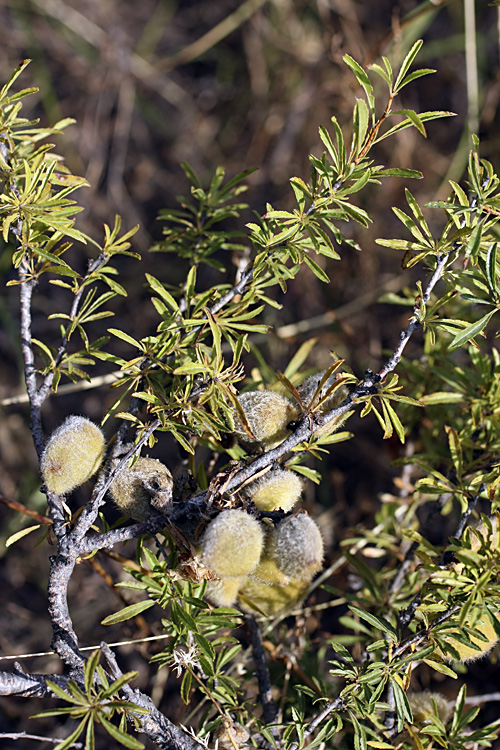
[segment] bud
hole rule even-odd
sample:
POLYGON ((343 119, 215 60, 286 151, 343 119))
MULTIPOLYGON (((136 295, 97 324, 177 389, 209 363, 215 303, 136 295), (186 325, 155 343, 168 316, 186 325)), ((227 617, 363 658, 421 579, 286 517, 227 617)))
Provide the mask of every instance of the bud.
POLYGON ((265 557, 274 561, 281 572, 293 580, 310 582, 317 571, 321 569, 323 558, 323 541, 317 524, 305 513, 300 514, 284 519, 277 526, 269 535, 266 546, 265 557))
POLYGON ((261 511, 270 511, 281 509, 286 512, 290 511, 300 497, 302 489, 302 484, 298 475, 292 471, 281 469, 277 469, 269 472, 264 476, 254 482, 247 488, 247 492, 257 508, 261 511))
POLYGON ((413 723, 418 724, 429 723, 436 715, 442 723, 446 724, 451 715, 452 711, 445 697, 439 693, 427 691, 408 693, 408 701, 412 711, 413 717, 413 723))
POLYGON ((158 516, 158 512, 167 507, 171 500, 173 480, 169 470, 160 460, 149 458, 138 458, 131 467, 126 467, 117 474, 110 487, 110 493, 115 503, 124 514, 137 521, 145 521, 158 516))
POLYGON ((317 393, 320 383, 326 373, 323 371, 307 378, 297 389, 303 405, 307 408, 315 406, 324 398, 319 407, 320 413, 326 413, 337 406, 348 396, 349 392, 345 385, 340 386, 327 396, 328 391, 334 386, 338 376, 333 374, 326 380, 319 393, 317 393))
POLYGON ((47 444, 41 459, 41 469, 44 481, 49 490, 57 494, 65 494, 81 485, 96 473, 103 460, 105 448, 105 442, 103 434, 98 426, 85 417, 73 415, 65 420, 54 432, 47 444))
POLYGON ((224 578, 235 578, 247 575, 255 569, 260 560, 263 544, 264 535, 260 523, 244 511, 235 509, 221 512, 208 526, 202 538, 201 545, 201 556, 203 564, 219 577, 224 578))
POLYGON ((287 425, 298 417, 298 412, 291 400, 282 395, 269 390, 253 391, 241 394, 238 399, 255 439, 248 434, 240 418, 235 413, 235 433, 239 441, 248 448, 265 450, 273 448, 283 441, 290 433, 287 425))

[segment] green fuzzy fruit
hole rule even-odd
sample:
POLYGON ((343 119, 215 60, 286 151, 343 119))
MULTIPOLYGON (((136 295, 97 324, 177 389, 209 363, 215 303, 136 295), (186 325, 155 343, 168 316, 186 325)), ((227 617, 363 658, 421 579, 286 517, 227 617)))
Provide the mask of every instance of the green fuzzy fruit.
POLYGON ((306 513, 302 513, 285 519, 278 524, 269 535, 266 545, 265 557, 273 560, 284 575, 290 578, 309 582, 317 571, 321 569, 324 551, 322 537, 317 525, 306 513))
POLYGON ((239 590, 246 580, 245 576, 235 578, 223 578, 213 581, 208 581, 207 585, 206 594, 207 598, 217 607, 233 607, 237 598, 239 590))
POLYGON ((319 409, 320 413, 326 413, 340 404, 348 396, 349 392, 345 385, 340 386, 329 394, 328 392, 335 384, 338 378, 336 375, 331 375, 326 381, 318 393, 319 386, 326 372, 324 371, 308 377, 297 389, 303 405, 307 408, 314 407, 319 404, 319 409))
POLYGON ((240 418, 235 413, 235 433, 239 441, 245 446, 255 450, 268 450, 280 444, 291 433, 287 425, 298 417, 298 412, 292 401, 284 396, 269 390, 247 392, 240 395, 238 400, 244 413, 253 437, 248 434, 240 418))
POLYGON ((131 467, 126 467, 117 474, 110 487, 110 493, 115 503, 122 513, 137 521, 145 521, 158 516, 158 513, 170 503, 172 496, 172 489, 173 483, 172 476, 168 468, 160 460, 149 458, 138 458, 131 467))
POLYGON ((234 509, 221 512, 208 526, 201 540, 201 556, 203 564, 219 577, 224 578, 235 578, 248 575, 256 568, 259 562, 263 546, 264 533, 259 522, 244 511, 234 509))
POLYGON ((270 617, 279 615, 291 609, 301 602, 307 592, 309 583, 302 581, 294 580, 290 581, 284 586, 277 584, 266 584, 251 577, 246 580, 239 593, 239 600, 240 606, 244 611, 262 613, 270 617))
POLYGON ((264 476, 251 484, 247 489, 249 495, 258 509, 262 511, 273 511, 278 509, 282 509, 286 512, 290 511, 300 497, 302 490, 302 484, 298 475, 292 471, 281 469, 277 469, 269 472, 264 476))
POLYGON ((423 724, 431 722, 433 717, 437 716, 443 724, 446 724, 450 717, 452 712, 447 700, 442 694, 435 692, 423 691, 408 694, 408 701, 412 711, 414 724, 423 724))
POLYGON ((69 417, 55 430, 47 444, 41 459, 41 470, 45 484, 50 491, 57 494, 65 494, 81 485, 96 473, 103 460, 105 449, 105 442, 103 434, 98 426, 85 417, 73 415, 69 417))
MULTIPOLYGON (((498 636, 491 620, 487 612, 483 612, 475 623, 474 628, 480 631, 485 640, 472 637, 471 635, 470 640, 476 647, 469 646, 456 639, 451 635, 444 635, 443 639, 458 653, 459 661, 466 663, 472 662, 482 658, 488 654, 498 641, 498 636)), ((443 656, 450 661, 454 661, 456 657, 445 655, 438 650, 439 656, 443 656)))

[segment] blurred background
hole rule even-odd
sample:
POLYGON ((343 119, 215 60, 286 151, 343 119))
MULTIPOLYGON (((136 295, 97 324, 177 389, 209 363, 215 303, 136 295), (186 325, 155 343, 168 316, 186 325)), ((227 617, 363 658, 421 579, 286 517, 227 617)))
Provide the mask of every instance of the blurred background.
MULTIPOLYGON (((147 255, 150 245, 162 237, 157 213, 189 189, 179 161, 187 161, 206 185, 217 164, 224 166, 228 178, 250 167, 259 168, 248 180, 248 211, 240 225, 265 212, 266 202, 284 210, 294 204, 289 177, 309 178, 308 153, 321 154, 318 125, 328 125, 332 114, 349 133, 354 99, 361 94, 353 75, 341 59, 347 53, 366 66, 386 54, 395 68, 418 37, 425 41, 416 65, 438 70, 405 88, 398 106, 420 110, 451 110, 457 116, 428 123, 426 140, 412 128, 379 145, 374 154, 377 163, 421 170, 425 179, 407 184, 420 203, 447 197, 449 179, 462 180, 473 131, 482 137, 481 154, 499 168, 500 142, 499 8, 471 0, 216 0, 0 0, 0 80, 4 82, 23 58, 33 60, 19 83, 40 88, 26 103, 23 114, 48 126, 67 116, 77 120, 57 142, 57 149, 73 172, 85 176, 91 186, 77 195, 85 210, 77 219, 77 226, 100 241, 103 223, 113 224, 115 213, 122 214, 124 230, 141 224, 132 247, 143 255, 142 265, 121 258, 117 264, 130 297, 115 302, 115 321, 136 338, 153 333, 158 321, 144 284, 144 271, 166 280, 180 272, 171 255, 147 255)), ((374 244, 375 238, 403 236, 390 206, 404 206, 405 180, 391 178, 359 195, 359 202, 375 219, 367 231, 350 225, 345 230, 364 251, 344 250, 343 263, 326 264, 332 283, 324 286, 306 270, 290 285, 282 310, 267 313, 277 333, 258 346, 273 369, 283 369, 300 344, 313 336, 318 339, 306 366, 322 368, 330 363, 329 351, 337 351, 360 377, 368 366, 376 370, 408 318, 407 309, 376 303, 385 291, 398 291, 421 276, 402 270, 400 254, 374 244)), ((379 493, 392 491, 396 473, 391 464, 401 448, 390 441, 382 442, 378 425, 358 420, 351 425, 357 439, 337 446, 322 468, 325 480, 319 488, 310 487, 308 502, 337 529, 330 537, 330 554, 334 556, 337 542, 352 527, 373 520, 379 493)), ((0 300, 0 495, 44 511, 36 458, 31 442, 26 404, 4 401, 23 392, 16 287, 3 288, 0 300)), ((7 654, 46 650, 51 636, 46 611, 47 545, 34 550, 31 536, 0 558, 5 605, 0 616, 0 652, 7 654)), ((80 591, 72 611, 83 641, 93 645, 114 634, 97 623, 110 611, 105 580, 81 565, 71 584, 80 591)), ((106 389, 61 393, 43 407, 47 433, 71 413, 83 413, 98 421, 113 398, 106 389)), ((35 296, 34 336, 56 343, 58 328, 46 318, 53 310, 68 309, 68 298, 53 287, 35 296)), ((0 705, 0 732, 19 725, 33 708, 20 700, 0 705)), ((19 514, 0 506, 3 541, 20 526, 19 514)), ((158 697, 163 689, 141 658, 142 688, 154 678, 158 697)), ((24 662, 31 671, 51 670, 51 658, 24 662)), ((0 257, 1 278, 11 279, 8 252, 0 257)), ((83 269, 90 250, 79 247, 83 269)), ((133 655, 127 668, 136 667, 133 655)))

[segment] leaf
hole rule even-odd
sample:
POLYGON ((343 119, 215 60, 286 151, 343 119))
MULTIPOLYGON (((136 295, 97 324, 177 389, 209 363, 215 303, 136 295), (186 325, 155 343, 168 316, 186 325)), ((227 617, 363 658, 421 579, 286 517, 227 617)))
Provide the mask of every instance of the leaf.
POLYGON ((404 59, 394 85, 394 92, 397 93, 403 86, 405 77, 410 67, 423 44, 423 40, 419 39, 414 44, 404 59))
POLYGON ((330 279, 326 273, 320 266, 307 255, 305 255, 304 260, 305 264, 310 268, 316 277, 325 283, 329 283, 330 279))
POLYGON ((355 614, 378 629, 381 630, 395 639, 398 637, 395 629, 390 622, 365 611, 352 604, 348 604, 350 610, 355 614))
POLYGON ((491 244, 486 257, 486 276, 489 289, 495 301, 498 297, 499 292, 497 284, 497 264, 496 260, 497 256, 497 242, 491 244))
POLYGON ((461 402, 465 400, 465 396, 463 394, 454 392, 436 392, 421 397, 419 400, 422 405, 426 406, 439 404, 452 403, 457 403, 461 402))
POLYGON ((23 529, 9 536, 5 543, 6 548, 11 546, 25 536, 38 529, 41 527, 41 523, 37 525, 31 526, 23 529))
POLYGON ((435 660, 424 658, 423 661, 425 663, 432 669, 436 671, 446 675, 454 679, 458 679, 458 674, 446 665, 440 662, 436 662, 435 660))
POLYGON ((108 332, 130 344, 134 347, 138 349, 142 350, 142 346, 138 341, 128 334, 118 329, 110 328, 108 332))
POLYGON ((100 722, 109 735, 123 746, 132 750, 144 750, 144 744, 121 730, 101 715, 100 718, 100 722))
POLYGON ((132 618, 138 615, 154 606, 155 602, 151 600, 145 600, 128 606, 118 612, 108 616, 101 621, 101 625, 112 625, 132 618))
POLYGON ((355 160, 362 149, 368 128, 369 122, 369 111, 366 102, 362 99, 356 99, 356 101, 353 113, 353 130, 351 152, 350 160, 355 160))
POLYGON ((186 670, 184 673, 181 685, 180 691, 180 695, 183 702, 188 705, 190 701, 190 693, 192 681, 192 676, 191 672, 186 670))
POLYGON ((339 163, 339 156, 330 135, 324 126, 319 126, 319 132, 320 138, 325 146, 332 160, 333 165, 339 174, 341 170, 339 163))
POLYGON ((494 315, 498 310, 494 308, 479 320, 460 331, 449 344, 449 349, 452 350, 461 346, 481 333, 494 315))
POLYGON ((408 178, 418 179, 422 179, 424 175, 420 171, 411 169, 403 168, 391 168, 387 169, 378 170, 375 172, 376 176, 383 176, 381 177, 394 176, 408 178))
POLYGON ((347 54, 343 56, 344 62, 349 66, 365 93, 372 118, 373 123, 375 120, 375 110, 374 103, 373 86, 366 72, 360 64, 349 55, 347 54))

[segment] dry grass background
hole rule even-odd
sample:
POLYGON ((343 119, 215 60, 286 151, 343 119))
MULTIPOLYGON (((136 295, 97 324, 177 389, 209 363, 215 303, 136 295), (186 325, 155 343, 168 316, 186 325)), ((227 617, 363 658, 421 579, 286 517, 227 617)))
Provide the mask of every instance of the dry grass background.
MULTIPOLYGON (((435 75, 419 80, 404 92, 403 105, 420 110, 446 109, 458 113, 456 118, 429 123, 427 140, 409 129, 377 151, 377 159, 388 166, 403 166, 424 171, 425 179, 409 186, 422 203, 447 195, 447 178, 461 179, 469 146, 467 113, 483 139, 482 154, 499 167, 500 140, 498 136, 500 87, 497 10, 482 0, 475 5, 478 101, 466 83, 468 69, 464 48, 468 0, 421 2, 414 0, 177 0, 0 0, 0 77, 3 81, 24 57, 33 59, 21 83, 40 87, 25 113, 48 125, 65 116, 77 120, 56 147, 73 171, 86 177, 92 187, 80 192, 85 212, 78 217, 78 227, 100 239, 103 225, 120 212, 125 228, 141 224, 134 248, 145 255, 140 273, 136 262, 119 261, 129 299, 117 302, 115 322, 138 338, 153 331, 157 321, 143 283, 143 270, 170 279, 183 271, 170 256, 146 254, 150 243, 162 235, 156 214, 187 189, 179 161, 187 160, 205 183, 219 163, 230 177, 251 166, 260 168, 249 180, 248 200, 252 210, 263 213, 267 201, 280 208, 291 206, 290 176, 308 176, 308 152, 320 152, 317 129, 334 115, 348 128, 357 87, 341 57, 346 53, 367 64, 383 53, 397 63, 417 37, 426 41, 418 63, 438 69, 435 75)), ((384 350, 392 345, 407 316, 404 309, 375 304, 386 284, 397 290, 412 279, 401 271, 398 254, 374 245, 376 236, 396 236, 400 229, 389 207, 404 202, 404 182, 392 179, 362 195, 362 204, 375 219, 369 231, 348 227, 364 252, 344 251, 344 262, 328 267, 333 282, 325 287, 307 272, 290 285, 283 310, 268 317, 273 326, 291 325, 339 308, 344 312, 335 323, 302 333, 265 339, 260 350, 273 368, 283 368, 301 342, 314 335, 319 340, 307 364, 320 367, 328 363, 328 352, 334 348, 359 373, 378 366, 384 350)), ((379 492, 391 491, 396 471, 390 466, 400 447, 382 441, 376 425, 355 421, 356 440, 338 446, 323 466, 325 480, 319 489, 310 488, 308 502, 335 529, 328 554, 334 559, 338 541, 352 527, 373 520, 379 492)), ((51 639, 46 611, 47 545, 34 549, 31 537, 0 557, 4 605, 0 613, 0 651, 3 655, 46 650, 51 639)), ((44 511, 25 405, 0 407, 0 494, 44 511)), ((116 603, 103 577, 81 565, 74 579, 72 611, 83 643, 154 633, 156 624, 144 621, 106 630, 97 623, 116 603)), ((23 391, 17 322, 16 287, 3 290, 0 300, 0 401, 23 391)), ((56 396, 44 408, 48 432, 70 413, 84 413, 98 421, 111 396, 103 390, 56 396)), ((140 668, 142 689, 152 690, 161 708, 178 720, 179 705, 161 698, 164 676, 147 667, 148 648, 129 650, 127 669, 140 668)), ((46 320, 49 312, 67 307, 68 299, 53 287, 36 296, 35 335, 49 341, 58 331, 46 320)), ((20 700, 0 703, 0 732, 25 728, 26 716, 37 709, 20 700)), ((19 527, 19 517, 12 510, 1 509, 2 540, 19 527)), ((51 670, 49 658, 23 661, 29 671, 51 670)), ((0 274, 9 278, 9 258, 0 256, 0 274)), ((114 577, 119 567, 101 557, 105 570, 114 577)), ((482 679, 494 680, 494 673, 482 667, 482 679)), ((46 729, 64 736, 65 727, 46 729)))

